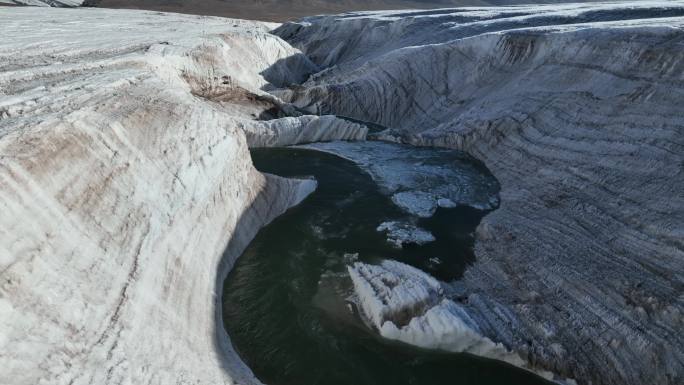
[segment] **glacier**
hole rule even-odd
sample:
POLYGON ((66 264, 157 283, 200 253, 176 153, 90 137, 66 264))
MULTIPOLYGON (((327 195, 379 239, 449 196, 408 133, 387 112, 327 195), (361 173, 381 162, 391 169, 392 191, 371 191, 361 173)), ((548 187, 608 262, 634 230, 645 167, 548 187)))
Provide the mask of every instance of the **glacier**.
POLYGON ((442 282, 398 264, 352 265, 350 271, 362 309, 382 336, 420 346, 487 355, 586 384, 682 384, 684 369, 684 275, 684 155, 681 107, 684 93, 684 1, 657 1, 371 12, 312 17, 281 25, 249 21, 127 10, 0 7, 0 299, 0 377, 13 384, 60 383, 147 383, 260 384, 234 351, 220 319, 220 284, 236 259, 259 228, 303 199, 317 187, 315 181, 260 174, 251 165, 248 148, 369 138, 368 127, 340 115, 387 128, 371 138, 411 145, 458 149, 482 161, 498 181, 496 201, 455 188, 436 192, 410 179, 424 172, 420 161, 373 150, 384 143, 360 142, 356 153, 342 141, 312 146, 352 159, 366 169, 410 213, 426 216, 438 208, 462 204, 493 208, 476 230, 475 262, 457 282, 442 282), (374 276, 399 284, 384 288, 374 276), (378 297, 392 302, 390 307, 378 303, 378 297), (419 171, 406 174, 407 164, 419 171))

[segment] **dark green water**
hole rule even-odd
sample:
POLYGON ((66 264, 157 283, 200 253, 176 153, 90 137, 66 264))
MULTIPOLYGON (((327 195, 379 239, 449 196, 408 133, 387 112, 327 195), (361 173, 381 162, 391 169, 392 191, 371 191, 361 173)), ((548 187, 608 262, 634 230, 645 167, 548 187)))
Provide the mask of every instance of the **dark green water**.
POLYGON ((284 176, 314 175, 320 184, 317 191, 301 204, 262 229, 239 259, 224 284, 224 323, 236 350, 261 381, 270 385, 303 385, 498 384, 546 384, 540 378, 520 369, 495 361, 464 354, 430 352, 381 339, 354 314, 346 300, 352 290, 345 266, 356 252, 360 261, 372 262, 381 259, 394 259, 416 266, 442 279, 458 278, 472 259, 472 232, 484 213, 468 207, 438 210, 434 217, 419 221, 418 225, 431 231, 438 240, 427 245, 398 249, 386 243, 385 235, 374 230, 382 221, 407 218, 387 197, 381 194, 372 179, 352 163, 332 155, 314 151, 294 149, 259 149, 251 153, 258 170, 284 176))

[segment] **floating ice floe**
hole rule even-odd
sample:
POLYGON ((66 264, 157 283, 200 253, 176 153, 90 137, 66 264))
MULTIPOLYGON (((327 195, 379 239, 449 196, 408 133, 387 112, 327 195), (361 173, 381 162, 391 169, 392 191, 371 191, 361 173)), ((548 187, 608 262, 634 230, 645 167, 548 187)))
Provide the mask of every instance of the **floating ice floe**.
POLYGON ((404 191, 392 195, 391 200, 395 204, 407 212, 417 216, 425 218, 433 215, 437 207, 435 200, 432 194, 422 191, 404 191))
POLYGON ((337 141, 333 142, 309 144, 302 147, 331 153, 353 161, 370 174, 385 194, 389 195, 394 203, 408 213, 421 217, 431 217, 438 207, 451 208, 461 205, 466 205, 481 209, 490 209, 498 206, 498 183, 493 177, 477 166, 461 151, 416 147, 398 144, 372 141, 362 142, 352 142, 337 141))
POLYGON ((420 245, 435 241, 433 234, 426 230, 407 222, 391 221, 381 223, 377 228, 376 231, 385 231, 387 234, 387 241, 396 247, 399 248, 406 244, 416 244, 420 245))

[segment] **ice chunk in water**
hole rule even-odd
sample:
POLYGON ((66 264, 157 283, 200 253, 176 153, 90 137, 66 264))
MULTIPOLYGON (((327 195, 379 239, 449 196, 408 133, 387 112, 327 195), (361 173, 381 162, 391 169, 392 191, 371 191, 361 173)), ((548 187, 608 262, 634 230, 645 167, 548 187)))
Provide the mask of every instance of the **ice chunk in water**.
POLYGON ((437 208, 437 201, 431 194, 421 191, 404 191, 392 195, 392 202, 407 212, 414 215, 425 218, 433 215, 437 208))
POLYGON ((362 310, 376 328, 380 330, 385 322, 391 322, 397 324, 407 324, 413 315, 439 302, 442 291, 441 285, 437 280, 425 273, 410 266, 395 261, 385 260, 378 266, 358 262, 348 268, 362 310))
POLYGON ((394 221, 382 222, 377 228, 377 231, 387 231, 387 241, 395 246, 395 247, 400 248, 405 244, 411 244, 411 243, 420 245, 435 241, 435 237, 428 231, 413 225, 407 222, 394 221))
POLYGON ((329 152, 353 161, 369 173, 387 195, 391 196, 394 203, 408 213, 422 217, 432 216, 438 207, 451 208, 461 205, 467 205, 481 209, 490 209, 495 207, 498 202, 498 184, 494 178, 480 168, 467 156, 460 151, 417 147, 373 141, 361 142, 351 142, 338 141, 303 145, 299 147, 329 152))
POLYGON ((362 312, 383 337, 403 342, 424 348, 469 353, 505 361, 515 365, 525 367, 526 363, 515 353, 508 351, 502 344, 498 344, 483 335, 476 322, 469 315, 465 308, 446 297, 439 281, 427 274, 413 267, 394 261, 384 261, 379 265, 373 265, 357 262, 348 268, 362 312))

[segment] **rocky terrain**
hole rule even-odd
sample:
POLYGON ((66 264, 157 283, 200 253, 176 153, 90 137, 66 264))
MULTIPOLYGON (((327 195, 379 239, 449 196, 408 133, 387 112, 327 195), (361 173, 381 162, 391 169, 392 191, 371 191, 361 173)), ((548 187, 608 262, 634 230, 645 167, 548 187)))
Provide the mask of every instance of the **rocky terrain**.
POLYGON ((464 280, 453 283, 451 296, 461 303, 486 336, 520 353, 529 362, 585 384, 681 384, 684 374, 684 275, 684 120, 681 115, 681 103, 684 99, 684 3, 672 1, 598 5, 538 6, 460 11, 386 12, 308 18, 279 28, 276 33, 297 47, 324 69, 302 85, 276 93, 309 112, 338 114, 387 126, 388 130, 376 136, 389 141, 462 149, 483 160, 501 184, 501 206, 482 221, 477 234, 476 263, 467 270, 464 280))
MULTIPOLYGON (((512 352, 529 367, 588 384, 680 384, 684 376, 684 151, 681 103, 684 99, 684 1, 378 12, 313 17, 279 27, 257 22, 123 10, 0 8, 0 237, 0 378, 11 384, 158 383, 259 383, 233 350, 221 324, 220 286, 232 263, 259 228, 314 190, 315 181, 286 179, 261 174, 252 167, 247 147, 281 145, 336 139, 364 139, 366 126, 326 114, 341 115, 388 127, 373 138, 419 145, 462 149, 484 162, 501 184, 500 207, 485 218, 477 231, 476 260, 462 279, 432 291, 444 306, 423 309, 449 315, 480 351, 512 352)), ((427 325, 418 341, 413 330, 387 330, 384 335, 420 345, 437 330, 416 310, 403 315, 402 323, 427 325)), ((429 278, 411 278, 414 272, 392 265, 385 274, 419 285, 435 286, 429 278)))

